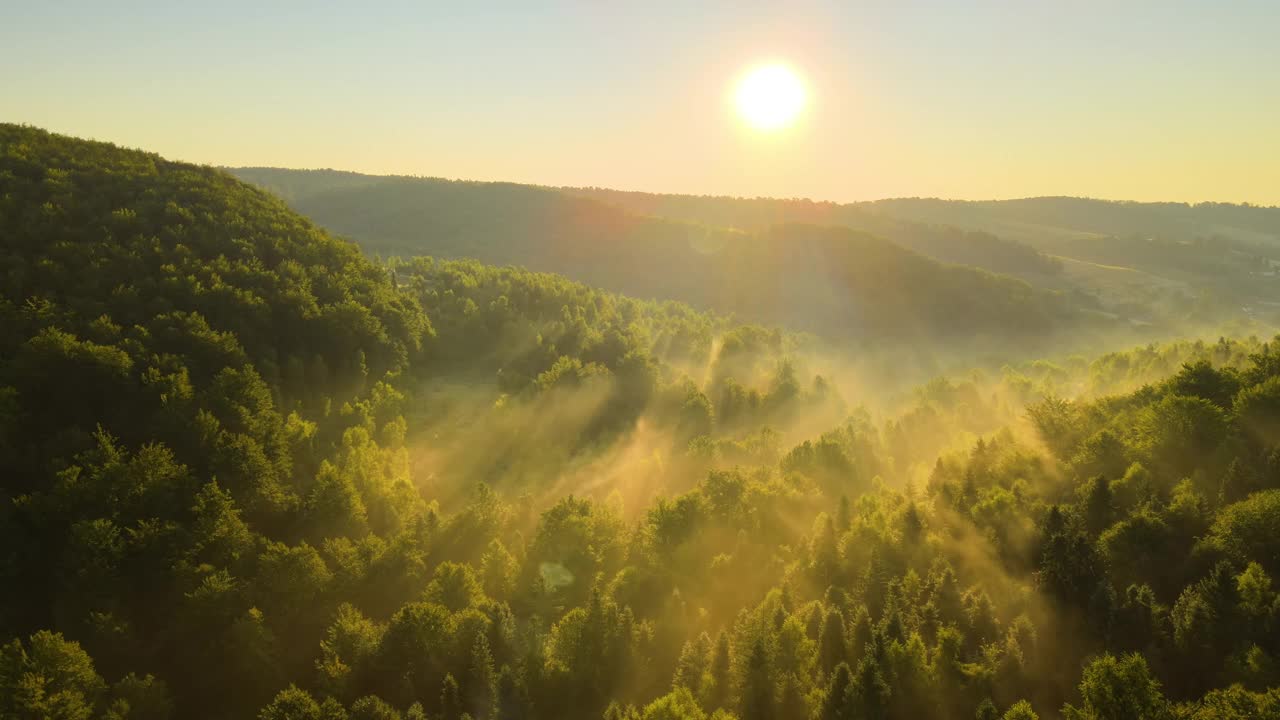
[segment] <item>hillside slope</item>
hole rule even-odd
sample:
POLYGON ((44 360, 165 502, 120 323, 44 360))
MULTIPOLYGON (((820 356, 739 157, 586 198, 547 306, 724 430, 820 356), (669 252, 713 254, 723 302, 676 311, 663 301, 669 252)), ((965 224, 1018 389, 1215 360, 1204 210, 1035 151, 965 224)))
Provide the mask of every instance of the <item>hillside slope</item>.
MULTIPOLYGON (((700 437, 711 453, 740 446, 715 430, 764 437, 759 454, 775 453, 781 435, 764 427, 794 417, 838 419, 839 402, 830 388, 787 360, 794 340, 776 330, 741 328, 678 304, 637 301, 527 270, 418 259, 382 267, 284 206, 280 199, 217 170, 16 125, 0 124, 0 583, 0 601, 0 717, 250 718, 289 685, 339 682, 315 677, 328 626, 363 611, 384 622, 403 607, 414 613, 434 573, 481 562, 503 517, 494 488, 525 499, 525 519, 501 535, 522 556, 539 508, 610 477, 638 504, 660 489, 691 487, 711 461, 683 458, 688 442, 700 437), (671 462, 636 468, 612 460, 625 452, 676 454, 671 462)), ((385 657, 378 692, 404 706, 421 700, 436 714, 443 676, 469 667, 476 610, 435 606, 465 651, 448 655, 385 657), (415 693, 397 682, 416 666, 434 679, 415 693)), ((515 662, 514 616, 505 597, 484 606, 496 614, 494 655, 504 666, 515 662)), ((555 608, 584 604, 591 586, 579 583, 546 598, 555 608)), ((521 599, 521 636, 546 634, 558 615, 535 621, 521 599)), ((499 559, 510 574, 516 558, 503 550, 499 559)))
MULTIPOLYGON (((0 588, 0 718, 259 720, 680 720, 786 718, 1053 718, 1256 719, 1280 714, 1280 606, 1273 579, 1280 571, 1280 341, 1198 342, 1009 367, 998 376, 937 377, 886 419, 844 404, 836 382, 806 371, 801 338, 772 328, 740 327, 676 303, 635 300, 527 269, 419 257, 376 264, 260 191, 217 171, 13 125, 0 128, 0 588)), ((889 256, 900 287, 877 287, 873 252, 847 231, 787 226, 821 252, 810 258, 776 254, 776 238, 748 235, 737 258, 869 287, 892 303, 938 277, 935 263, 889 256)), ((964 269, 950 290, 982 276, 964 269)))
POLYGON ((938 259, 977 266, 1023 278, 1040 287, 1083 292, 1096 297, 1110 312, 1194 332, 1197 325, 1213 325, 1240 318, 1280 323, 1280 279, 1280 209, 1209 203, 1201 204, 1112 202, 1080 198, 1033 198, 1003 201, 947 201, 932 199, 899 199, 843 204, 814 202, 801 199, 741 198, 651 194, 589 188, 565 190, 574 194, 599 199, 634 212, 750 229, 785 220, 844 226, 871 232, 938 259), (1102 266, 1115 268, 1119 273, 1098 272, 1102 266))
MULTIPOLYGON (((1083 323, 1078 299, 1040 290, 1016 279, 968 267, 941 263, 868 233, 800 224, 770 224, 744 231, 629 212, 600 201, 533 186, 387 177, 371 183, 352 184, 351 178, 326 171, 278 171, 249 169, 233 171, 292 197, 292 206, 327 228, 355 239, 372 252, 475 258, 487 263, 524 265, 639 297, 676 299, 753 321, 775 322, 841 339, 937 338, 979 334, 1000 337, 1045 336, 1083 323), (309 192, 305 188, 328 183, 325 189, 309 192)), ((1046 264, 1028 252, 1031 263, 1046 264)))
POLYGON ((902 218, 945 223, 968 228, 993 228, 994 232, 1038 246, 1055 239, 1086 236, 1119 236, 1138 235, 1176 241, 1187 241, 1218 236, 1241 241, 1275 245, 1280 244, 1280 208, 1222 203, 1123 202, 1071 197, 1038 197, 1000 201, 957 201, 922 198, 884 200, 856 205, 902 218))
POLYGON ((979 230, 965 230, 953 225, 910 221, 857 206, 800 199, 746 198, 645 193, 593 188, 562 188, 569 194, 597 199, 636 213, 748 230, 761 230, 777 224, 796 223, 845 227, 873 234, 943 262, 962 264, 1036 280, 1056 275, 1062 270, 1053 259, 1028 246, 979 230))

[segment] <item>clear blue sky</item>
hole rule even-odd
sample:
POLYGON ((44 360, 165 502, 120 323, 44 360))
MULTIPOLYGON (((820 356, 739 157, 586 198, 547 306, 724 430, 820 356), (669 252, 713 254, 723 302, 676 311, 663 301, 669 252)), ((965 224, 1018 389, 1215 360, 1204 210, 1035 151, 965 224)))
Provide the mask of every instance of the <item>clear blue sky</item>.
POLYGON ((1098 2, 983 1, 446 3, 156 2, 7 2, 0 29, 0 119, 153 150, 171 157, 212 164, 342 168, 362 171, 717 194, 795 196, 841 200, 920 195, 971 198, 1064 194, 1148 200, 1220 200, 1280 203, 1280 0, 1098 2), (770 136, 752 131, 735 117, 727 96, 744 70, 773 59, 788 63, 807 84, 810 101, 796 126, 770 136))

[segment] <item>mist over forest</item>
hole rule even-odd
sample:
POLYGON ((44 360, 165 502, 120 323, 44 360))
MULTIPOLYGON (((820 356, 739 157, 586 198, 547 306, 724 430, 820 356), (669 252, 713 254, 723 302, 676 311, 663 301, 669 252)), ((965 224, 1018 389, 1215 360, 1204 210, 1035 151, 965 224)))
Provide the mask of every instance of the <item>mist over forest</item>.
POLYGON ((974 202, 914 198, 854 203, 660 194, 275 168, 213 168, 17 124, 0 124, 0 589, 0 719, 498 720, 1280 719, 1280 208, 1225 204, 1133 203, 1059 197, 974 202))

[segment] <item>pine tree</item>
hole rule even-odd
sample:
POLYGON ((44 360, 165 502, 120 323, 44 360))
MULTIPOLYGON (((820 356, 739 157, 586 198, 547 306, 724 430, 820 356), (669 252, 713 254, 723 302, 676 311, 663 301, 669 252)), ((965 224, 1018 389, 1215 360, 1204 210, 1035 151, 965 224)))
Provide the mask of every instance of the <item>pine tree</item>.
POLYGON ((496 714, 497 720, 525 720, 531 716, 532 708, 527 688, 522 677, 505 664, 499 673, 497 681, 497 707, 496 714))
POLYGON ((852 527, 852 514, 851 505, 848 496, 842 494, 841 497, 836 522, 836 528, 841 534, 846 532, 852 527))
POLYGON ((813 542, 812 557, 812 570, 814 580, 818 587, 825 587, 836 582, 838 578, 839 568, 839 556, 835 528, 834 524, 830 517, 823 516, 820 528, 813 542))
POLYGON ((775 687, 771 677, 768 654, 764 637, 758 637, 753 644, 746 664, 742 687, 741 711, 740 715, 742 720, 771 720, 774 716, 774 697, 775 687))
POLYGON ((483 633, 478 633, 473 647, 471 661, 465 681, 466 709, 475 720, 490 720, 497 703, 497 692, 493 662, 487 638, 483 633))
POLYGON ((847 663, 841 662, 833 672, 822 697, 816 720, 852 720, 851 696, 853 684, 852 674, 847 663))
POLYGON ((829 673, 838 665, 847 660, 846 632, 843 617, 837 609, 831 609, 826 615, 821 628, 818 645, 818 658, 820 667, 824 673, 829 673))
POLYGON ((882 720, 888 717, 891 689, 884 677, 878 661, 872 653, 868 653, 860 663, 854 679, 854 706, 859 720, 882 720))
POLYGON ((787 676, 783 682, 777 708, 777 717, 783 720, 788 720, 792 718, 809 718, 808 704, 805 699, 800 679, 793 673, 787 676))
POLYGON ((463 714, 464 709, 458 685, 452 674, 446 674, 442 684, 441 703, 441 720, 460 720, 463 714))
POLYGON ((874 629, 870 614, 865 607, 859 607, 855 615, 851 632, 851 643, 850 652, 847 657, 852 658, 858 658, 865 654, 873 641, 874 629))
POLYGON ((711 649, 711 642, 706 633, 702 633, 694 640, 688 641, 684 645, 677 663, 676 671, 672 683, 673 687, 685 687, 696 691, 707 667, 709 653, 711 649))
POLYGON ((727 634, 722 631, 717 637, 716 643, 706 678, 706 684, 702 689, 702 695, 704 699, 704 706, 711 710, 726 707, 730 698, 731 680, 730 676, 732 661, 730 642, 727 634))

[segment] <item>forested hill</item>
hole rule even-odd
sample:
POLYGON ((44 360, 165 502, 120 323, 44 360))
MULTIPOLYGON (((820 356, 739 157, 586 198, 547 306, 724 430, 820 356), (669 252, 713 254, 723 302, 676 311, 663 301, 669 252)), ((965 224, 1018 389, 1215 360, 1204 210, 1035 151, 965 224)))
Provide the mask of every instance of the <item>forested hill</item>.
POLYGON ((1270 323, 1280 322, 1280 286, 1275 269, 1280 266, 1280 209, 1218 203, 1201 204, 1113 202, 1081 198, 1035 198, 1001 201, 950 201, 912 198, 843 204, 796 199, 742 198, 638 193, 592 188, 565 188, 566 192, 598 199, 638 213, 740 228, 755 228, 786 220, 850 227, 871 232, 935 258, 1012 274, 1042 287, 1089 293, 1111 311, 1195 333, 1197 325, 1213 325, 1246 317, 1270 323))
POLYGON ((626 192, 601 188, 563 188, 566 192, 607 202, 642 214, 748 229, 781 222, 799 222, 845 226, 872 232, 927 254, 951 253, 942 259, 1013 273, 1053 273, 1056 265, 1036 249, 1057 247, 1055 241, 1088 237, 1125 237, 1135 235, 1181 242, 1218 237, 1246 243, 1280 245, 1280 208, 1222 203, 1123 202, 1071 197, 1043 197, 993 201, 961 201, 930 198, 902 198, 850 203, 816 202, 804 199, 746 198, 626 192))
POLYGON ((934 222, 915 222, 856 205, 798 199, 746 198, 645 193, 595 188, 562 188, 566 193, 600 200, 636 213, 747 230, 758 230, 782 223, 797 223, 847 227, 877 235, 940 261, 974 266, 996 272, 1037 279, 1058 274, 1062 269, 1059 263, 1031 247, 979 230, 965 230, 953 225, 934 222))
MULTIPOLYGON (((794 416, 838 420, 841 401, 822 379, 802 375, 786 358, 793 341, 775 329, 737 328, 678 304, 635 301, 530 271, 419 258, 381 267, 285 207, 276 197, 219 171, 15 125, 0 127, 0 588, 0 718, 250 718, 290 685, 327 686, 346 704, 375 690, 398 704, 440 712, 441 687, 460 678, 464 693, 480 691, 464 674, 488 637, 491 686, 541 694, 525 675, 523 657, 568 606, 585 603, 599 558, 616 558, 615 548, 590 549, 595 539, 544 538, 520 584, 532 589, 543 560, 584 579, 543 588, 517 622, 501 587, 517 582, 517 558, 536 529, 534 511, 559 499, 571 525, 617 543, 622 520, 572 496, 576 473, 620 471, 599 465, 642 424, 652 453, 680 448, 680 462, 646 468, 624 487, 635 501, 691 484, 683 447, 701 437, 707 453, 734 452, 743 459, 776 453, 780 436, 764 426, 794 416), (323 652, 326 628, 365 623, 363 611, 382 624, 398 611, 412 648, 388 641, 377 672, 353 681, 347 629, 323 652), (712 425, 761 440, 719 448, 708 436, 712 425), (516 518, 490 487, 523 499, 524 519, 516 518), (491 567, 486 600, 468 563, 491 567), (421 635, 438 612, 440 636, 421 635)), ((382 708, 382 700, 367 697, 357 708, 382 708)))
MULTIPOLYGON (((682 221, 718 228, 758 231, 785 224, 841 226, 873 234, 943 262, 974 266, 995 272, 1035 278, 1054 275, 1062 271, 1058 262, 1027 246, 980 231, 964 231, 953 225, 912 222, 851 205, 791 199, 741 198, 642 193, 596 188, 559 188, 567 195, 596 199, 640 216, 682 221)), ((266 188, 292 203, 325 191, 348 191, 387 181, 391 178, 332 170, 293 170, 273 168, 235 168, 230 171, 242 179, 266 188)), ((379 233, 386 236, 391 228, 379 228, 379 233)))
POLYGON ((1039 720, 1270 720, 1280 711, 1280 339, 1179 343, 1067 363, 1027 362, 995 378, 938 379, 919 389, 907 407, 882 419, 846 402, 838 382, 807 367, 800 338, 777 329, 737 325, 677 303, 634 300, 526 269, 417 257, 378 264, 286 208, 281 200, 218 171, 12 125, 0 125, 0 637, 0 718, 23 720, 553 720, 1039 720), (1090 388, 1072 401, 1057 389, 1090 388))
POLYGON ((1123 202, 1071 197, 1039 197, 998 201, 956 201, 927 198, 904 198, 856 204, 861 207, 907 219, 950 224, 968 228, 992 228, 1001 235, 1022 240, 1040 246, 1055 240, 1088 236, 1125 236, 1136 235, 1181 241, 1220 237, 1248 243, 1280 245, 1280 208, 1226 203, 1123 202))
MULTIPOLYGON (((553 263, 531 252, 520 253, 520 262, 644 296, 682 288, 677 274, 649 278, 647 285, 615 285, 617 275, 603 270, 579 276, 594 260, 581 248, 607 236, 611 241, 678 245, 685 236, 740 237, 744 234, 768 234, 779 226, 839 227, 870 234, 938 261, 974 267, 1025 280, 1037 289, 1065 293, 1064 307, 1095 309, 1168 332, 1195 333, 1241 321, 1273 326, 1280 322, 1280 209, 1218 203, 1197 204, 1113 202, 1080 198, 1033 198, 1003 201, 949 201, 913 198, 842 204, 798 199, 742 198, 628 192, 597 188, 539 188, 533 186, 371 176, 345 172, 246 168, 232 171, 279 194, 308 215, 370 247, 400 252, 423 241, 419 228, 430 228, 431 242, 451 257, 460 243, 489 261, 502 263, 526 242, 541 247, 566 246, 553 263), (543 229, 510 239, 514 224, 543 229), (606 207, 573 200, 595 200, 606 207)), ((771 315, 790 325, 812 327, 823 311, 771 315)), ((697 294, 677 296, 702 303, 697 294)), ((831 335, 847 332, 852 325, 843 325, 831 335)), ((722 304, 720 311, 739 310, 722 304)))
POLYGON ((238 170, 231 171, 283 194, 296 209, 333 231, 353 238, 368 250, 388 254, 472 257, 488 263, 513 264, 559 273, 583 282, 640 297, 675 299, 749 320, 781 323, 841 340, 901 337, 920 341, 968 336, 1029 339, 1100 322, 1100 317, 1081 312, 1088 299, 1044 291, 1012 278, 969 267, 941 263, 866 232, 801 224, 762 225, 748 232, 628 212, 603 202, 534 186, 408 178, 371 178, 327 171, 238 170))
POLYGON ((869 231, 940 259, 1016 274, 1044 275, 1060 271, 1061 266, 1039 251, 1047 248, 1057 254, 1061 249, 1060 241, 1090 238, 1137 236, 1179 242, 1216 238, 1248 245, 1280 245, 1280 208, 1222 203, 1162 203, 1124 202, 1072 197, 1043 197, 993 201, 960 201, 931 198, 903 198, 841 204, 800 199, 749 198, 641 193, 595 188, 563 188, 566 192, 607 202, 643 214, 748 229, 780 222, 799 222, 844 226, 869 231))
POLYGON ((327 191, 356 189, 379 183, 386 178, 348 171, 330 170, 299 170, 263 167, 227 168, 233 175, 245 181, 268 190, 289 202, 327 191))
MULTIPOLYGON (((272 196, 223 173, 101 143, 73 140, 25 127, 0 125, 4 155, 2 200, 4 316, 28 329, 50 325, 85 338, 82 359, 109 374, 130 363, 110 352, 99 353, 94 342, 124 342, 131 332, 144 333, 133 341, 155 346, 158 382, 167 375, 166 357, 191 352, 199 359, 187 380, 206 381, 221 364, 251 363, 270 378, 282 380, 295 392, 325 377, 305 377, 304 366, 326 367, 326 375, 343 376, 359 370, 377 376, 404 367, 432 330, 417 302, 395 292, 384 271, 365 259, 352 244, 332 238, 272 196)), ((103 376, 73 374, 50 383, 49 389, 101 403, 102 408, 127 415, 133 409, 114 402, 103 376)), ((73 340, 50 329, 46 349, 52 351, 73 340)), ((35 360, 27 366, 34 372, 54 371, 35 360)), ((17 353, 16 344, 5 345, 5 355, 17 353)))

